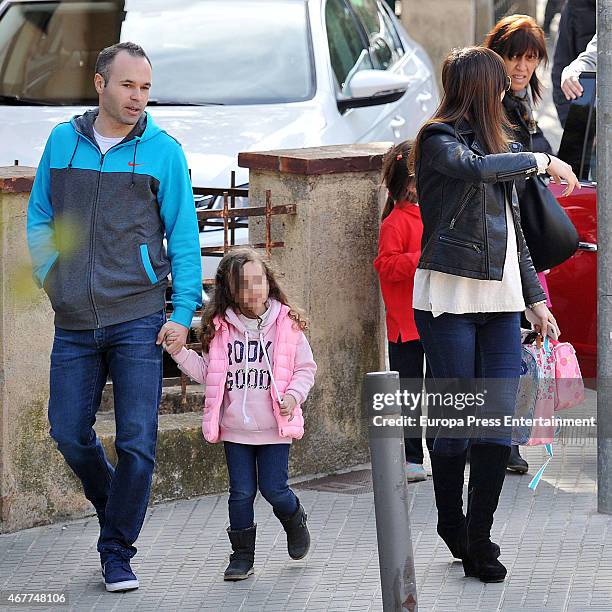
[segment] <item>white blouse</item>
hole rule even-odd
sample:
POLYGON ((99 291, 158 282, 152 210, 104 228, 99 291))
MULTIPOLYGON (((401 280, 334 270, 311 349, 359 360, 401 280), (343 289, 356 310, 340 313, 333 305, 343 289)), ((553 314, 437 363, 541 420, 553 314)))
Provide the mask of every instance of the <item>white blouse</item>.
MULTIPOLYGON (((522 312, 526 307, 523 296, 517 248, 517 239, 510 206, 506 201, 506 214, 507 234, 506 257, 501 281, 473 279, 432 270, 417 268, 414 281, 413 302, 414 309, 432 312, 434 318, 446 312, 454 314, 485 312, 522 312)), ((545 173, 548 165, 548 155, 534 152, 539 174, 545 173)))
POLYGON ((456 314, 486 312, 519 312, 525 310, 526 306, 523 298, 517 247, 517 240, 510 206, 507 202, 506 207, 507 238, 506 257, 501 281, 474 279, 427 269, 417 268, 414 281, 413 302, 414 309, 429 311, 436 317, 446 312, 456 314))

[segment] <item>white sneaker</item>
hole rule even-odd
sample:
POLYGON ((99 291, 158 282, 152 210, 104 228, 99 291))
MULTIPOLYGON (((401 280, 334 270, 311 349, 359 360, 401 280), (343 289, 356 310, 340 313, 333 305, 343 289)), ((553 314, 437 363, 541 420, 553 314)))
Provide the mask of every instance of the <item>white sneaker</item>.
POLYGON ((406 462, 406 476, 407 482, 414 482, 423 481, 427 479, 427 474, 422 464, 418 464, 409 462, 406 462))

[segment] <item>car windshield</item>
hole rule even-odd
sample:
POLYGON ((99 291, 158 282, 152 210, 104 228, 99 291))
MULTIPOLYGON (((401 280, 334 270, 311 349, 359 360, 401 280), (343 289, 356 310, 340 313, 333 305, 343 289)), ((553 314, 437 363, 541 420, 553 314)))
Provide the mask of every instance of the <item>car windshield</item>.
POLYGON ((0 104, 86 104, 97 101, 93 80, 96 57, 101 49, 118 42, 131 41, 140 44, 148 54, 154 68, 151 101, 157 104, 259 104, 305 101, 314 95, 314 80, 306 4, 303 0, 163 0, 140 0, 71 2, 9 2, 0 18, 0 104))

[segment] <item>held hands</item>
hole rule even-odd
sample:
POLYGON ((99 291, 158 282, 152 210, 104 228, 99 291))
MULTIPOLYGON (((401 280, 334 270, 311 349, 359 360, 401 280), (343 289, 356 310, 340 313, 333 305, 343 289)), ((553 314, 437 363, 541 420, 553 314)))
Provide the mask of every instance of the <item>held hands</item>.
POLYGON ((163 344, 164 349, 171 355, 175 355, 185 346, 189 329, 182 325, 168 320, 161 328, 157 338, 156 345, 163 344))
POLYGON ((567 196, 571 194, 576 187, 580 190, 581 186, 570 165, 556 157, 550 156, 551 161, 546 170, 556 184, 561 184, 562 180, 567 181, 567 186, 562 195, 567 196))
POLYGON ((526 318, 532 325, 534 330, 540 333, 543 339, 548 334, 553 340, 557 340, 561 332, 553 315, 545 304, 538 304, 533 309, 529 308, 526 309, 525 314, 526 318))
POLYGON ((280 406, 280 414, 283 416, 289 416, 289 421, 293 420, 293 412, 297 404, 296 399, 290 394, 285 394, 282 399, 280 406))

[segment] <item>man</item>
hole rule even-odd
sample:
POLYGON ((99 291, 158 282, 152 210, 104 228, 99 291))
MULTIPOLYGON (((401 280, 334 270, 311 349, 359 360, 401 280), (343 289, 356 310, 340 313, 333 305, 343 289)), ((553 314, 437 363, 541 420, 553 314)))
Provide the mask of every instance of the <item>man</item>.
POLYGON ((597 68, 597 34, 595 34, 583 52, 579 54, 577 58, 567 66, 563 70, 561 78, 561 89, 565 95, 566 99, 570 101, 582 96, 583 92, 583 88, 579 80, 581 73, 589 71, 596 72, 597 68))
POLYGON ((562 12, 559 24, 557 43, 555 47, 551 78, 553 86, 553 99, 561 125, 564 126, 569 110, 570 104, 565 93, 561 89, 562 71, 569 64, 584 50, 596 31, 596 0, 567 0, 562 12))
POLYGON ((122 591, 138 588, 138 581, 130 566, 148 503, 155 456, 158 408, 162 384, 162 344, 170 333, 168 350, 177 351, 185 342, 194 311, 201 303, 201 268, 197 220, 187 165, 180 145, 154 123, 145 111, 152 80, 151 64, 143 49, 132 43, 121 43, 105 49, 98 56, 94 81, 100 106, 53 128, 37 171, 28 207, 28 239, 35 280, 47 292, 55 313, 55 337, 51 357, 49 416, 51 434, 70 467, 81 480, 85 494, 95 507, 101 528, 98 546, 107 591, 122 591), (118 464, 113 470, 93 429, 107 375, 113 382, 118 464), (170 270, 173 283, 173 313, 170 322, 165 322, 164 297, 170 270))

